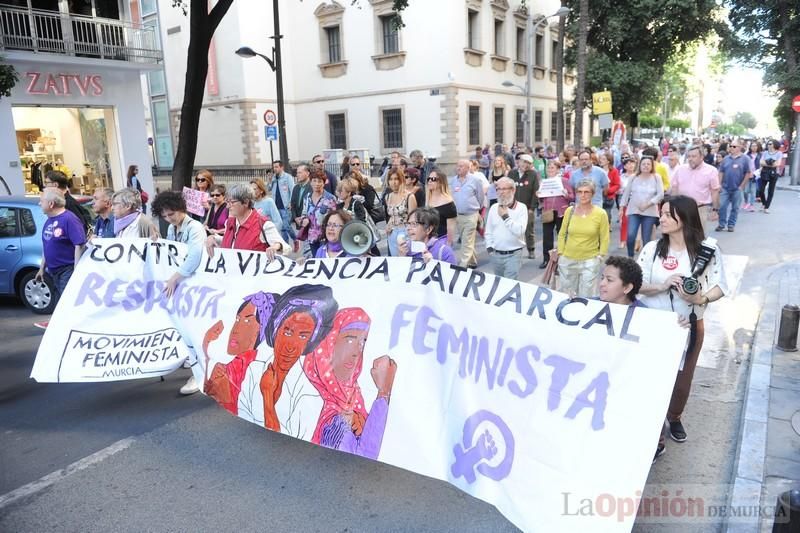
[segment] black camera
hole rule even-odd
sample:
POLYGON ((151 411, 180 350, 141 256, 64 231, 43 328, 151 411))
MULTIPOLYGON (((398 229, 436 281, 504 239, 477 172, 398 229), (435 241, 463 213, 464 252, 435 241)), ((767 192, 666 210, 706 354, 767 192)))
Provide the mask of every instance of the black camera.
POLYGON ((682 277, 682 286, 685 293, 692 295, 696 294, 700 288, 700 284, 697 278, 701 276, 714 256, 716 249, 716 239, 709 237, 701 242, 700 250, 695 258, 690 276, 686 276, 682 277))

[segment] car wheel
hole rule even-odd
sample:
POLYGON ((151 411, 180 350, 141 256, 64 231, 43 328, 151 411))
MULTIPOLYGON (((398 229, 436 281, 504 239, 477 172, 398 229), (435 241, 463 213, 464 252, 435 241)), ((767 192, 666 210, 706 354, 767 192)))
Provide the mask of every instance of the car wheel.
POLYGON ((35 279, 36 271, 32 271, 24 276, 19 285, 18 291, 18 295, 25 305, 36 314, 51 314, 55 308, 57 301, 55 287, 49 276, 44 276, 43 281, 39 281, 35 279))

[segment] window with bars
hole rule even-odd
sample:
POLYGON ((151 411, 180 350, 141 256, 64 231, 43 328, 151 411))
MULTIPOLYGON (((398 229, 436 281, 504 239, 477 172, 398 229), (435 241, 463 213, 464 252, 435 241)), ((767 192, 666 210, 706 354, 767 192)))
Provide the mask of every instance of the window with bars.
POLYGON ((542 142, 542 130, 543 112, 540 110, 535 110, 534 113, 534 142, 542 142))
POLYGON ((524 142, 524 130, 525 126, 524 121, 524 111, 521 109, 516 109, 515 118, 515 142, 520 143, 524 142))
POLYGON ((558 112, 551 112, 551 120, 550 137, 551 141, 557 140, 558 112))
POLYGON ((330 148, 333 149, 347 149, 346 122, 344 113, 337 113, 328 115, 329 128, 330 148))
POLYGON ((402 109, 382 109, 383 127, 383 149, 403 148, 402 117, 402 109))
POLYGON ((474 50, 480 49, 479 34, 479 12, 469 9, 468 12, 468 24, 467 47, 474 50))
POLYGON ((327 38, 328 52, 328 63, 336 63, 342 61, 340 31, 340 27, 338 26, 326 27, 325 32, 327 38))
POLYGON ((380 16, 383 41, 383 53, 386 54, 395 53, 399 52, 399 36, 398 31, 394 24, 393 15, 380 16))
POLYGON ((496 107, 494 110, 494 143, 503 143, 504 135, 504 108, 500 107, 496 107))
POLYGON ((468 107, 468 144, 472 145, 476 145, 480 144, 480 106, 471 106, 468 107))
POLYGON ((494 54, 498 56, 504 56, 504 30, 503 20, 495 19, 494 24, 494 54))
POLYGON ((526 62, 525 32, 524 28, 516 27, 516 34, 515 45, 516 51, 515 60, 519 62, 526 62))
POLYGON ((565 114, 565 139, 569 141, 570 140, 572 139, 572 115, 570 114, 565 114))

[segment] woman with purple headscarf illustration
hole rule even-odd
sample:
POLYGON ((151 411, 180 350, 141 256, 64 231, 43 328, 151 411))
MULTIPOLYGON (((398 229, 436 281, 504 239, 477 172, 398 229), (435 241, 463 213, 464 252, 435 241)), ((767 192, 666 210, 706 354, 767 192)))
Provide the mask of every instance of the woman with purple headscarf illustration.
POLYGON ((366 312, 360 308, 344 308, 337 313, 331 331, 316 350, 306 356, 303 367, 305 374, 320 394, 324 403, 311 442, 373 459, 379 454, 388 414, 388 404, 397 368, 396 362, 385 355, 373 361, 371 376, 379 392, 368 414, 358 381, 363 366, 363 354, 371 322, 366 312))
POLYGON ((292 424, 292 414, 298 414, 295 419, 302 418, 302 412, 294 413, 307 405, 309 387, 303 390, 305 380, 301 369, 293 370, 298 360, 316 347, 329 331, 338 307, 330 287, 319 285, 301 285, 289 289, 276 300, 266 324, 265 339, 268 346, 272 347, 273 353, 258 358, 249 366, 239 406, 242 417, 276 431, 283 431, 302 438, 298 423, 292 424), (277 403, 285 391, 289 397, 284 406, 277 403), (279 416, 279 408, 283 416, 279 416))
POLYGON ((218 339, 224 330, 224 326, 221 320, 215 323, 205 334, 203 342, 203 351, 205 355, 204 380, 203 392, 216 400, 224 408, 234 415, 238 414, 238 399, 247 368, 256 357, 259 344, 266 338, 266 328, 275 300, 275 294, 259 292, 245 297, 243 302, 239 308, 228 338, 227 353, 234 358, 227 363, 216 363, 210 370, 209 344, 218 339))

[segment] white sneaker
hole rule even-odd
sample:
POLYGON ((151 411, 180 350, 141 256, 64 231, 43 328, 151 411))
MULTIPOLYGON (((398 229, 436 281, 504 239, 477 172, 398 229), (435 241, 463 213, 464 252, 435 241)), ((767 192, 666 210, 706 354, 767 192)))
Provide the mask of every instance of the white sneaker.
POLYGON ((195 379, 193 375, 188 379, 185 385, 181 387, 180 392, 181 395, 191 395, 195 393, 199 392, 200 388, 195 379))

